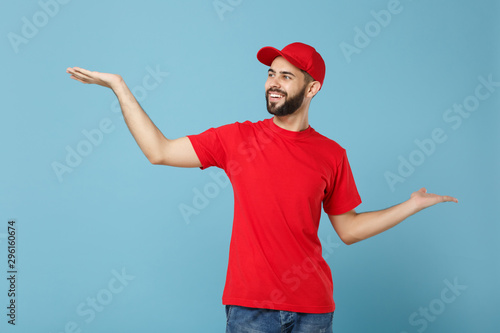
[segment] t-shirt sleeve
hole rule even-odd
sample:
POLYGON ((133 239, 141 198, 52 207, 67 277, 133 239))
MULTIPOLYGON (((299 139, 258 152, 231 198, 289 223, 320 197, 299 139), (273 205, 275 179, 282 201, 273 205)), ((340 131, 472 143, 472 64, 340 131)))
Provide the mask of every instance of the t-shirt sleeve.
POLYGON ((339 215, 347 212, 355 208, 361 203, 361 199, 357 189, 351 169, 345 151, 343 151, 343 155, 340 161, 334 170, 323 202, 323 208, 326 213, 330 215, 339 215))
POLYGON ((200 169, 203 169, 214 166, 224 169, 226 161, 226 150, 221 137, 220 128, 211 128, 197 135, 188 135, 188 137, 191 142, 196 153, 202 165, 200 169))

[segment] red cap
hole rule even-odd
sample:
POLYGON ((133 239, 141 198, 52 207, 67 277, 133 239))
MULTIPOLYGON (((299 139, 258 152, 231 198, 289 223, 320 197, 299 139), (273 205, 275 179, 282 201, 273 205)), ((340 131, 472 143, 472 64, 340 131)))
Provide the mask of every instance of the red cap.
POLYGON ((258 51, 257 56, 258 60, 269 67, 277 56, 282 56, 289 62, 298 68, 306 72, 313 77, 314 80, 319 81, 323 85, 326 69, 325 62, 319 53, 312 47, 306 44, 297 42, 288 45, 281 50, 271 47, 264 47, 258 51))

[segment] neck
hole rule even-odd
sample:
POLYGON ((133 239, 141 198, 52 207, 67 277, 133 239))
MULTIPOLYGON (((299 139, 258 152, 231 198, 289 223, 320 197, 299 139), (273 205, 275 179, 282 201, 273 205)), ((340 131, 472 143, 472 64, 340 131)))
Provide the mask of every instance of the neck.
POLYGON ((301 108, 292 114, 284 116, 273 116, 273 120, 276 125, 284 129, 291 131, 299 132, 305 130, 309 127, 308 118, 308 109, 306 106, 305 108, 301 107, 301 108))

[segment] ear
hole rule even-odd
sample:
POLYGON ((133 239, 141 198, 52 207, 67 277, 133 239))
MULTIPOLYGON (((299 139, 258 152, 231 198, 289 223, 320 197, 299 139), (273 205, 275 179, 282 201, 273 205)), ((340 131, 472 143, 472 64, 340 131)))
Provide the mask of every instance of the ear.
POLYGON ((310 83, 309 82, 309 87, 306 94, 306 97, 312 98, 313 97, 318 93, 321 87, 321 83, 318 81, 314 81, 310 83))

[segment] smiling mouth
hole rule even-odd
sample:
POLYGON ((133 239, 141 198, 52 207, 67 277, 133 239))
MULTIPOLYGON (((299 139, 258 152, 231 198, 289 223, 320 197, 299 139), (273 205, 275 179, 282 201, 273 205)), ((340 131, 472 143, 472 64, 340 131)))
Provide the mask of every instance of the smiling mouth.
POLYGON ((270 102, 277 102, 284 98, 285 96, 285 95, 280 93, 274 92, 269 92, 268 94, 270 102))

